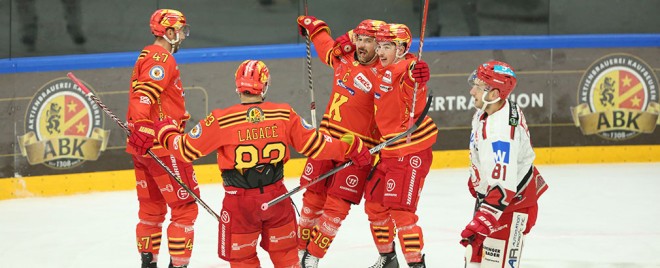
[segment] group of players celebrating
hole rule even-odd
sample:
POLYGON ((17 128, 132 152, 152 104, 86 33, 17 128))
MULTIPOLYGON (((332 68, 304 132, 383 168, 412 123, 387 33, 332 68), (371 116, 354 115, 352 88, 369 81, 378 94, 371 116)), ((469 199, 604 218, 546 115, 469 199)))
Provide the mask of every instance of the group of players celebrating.
MULTIPOLYGON (((182 12, 170 9, 159 9, 151 17, 150 26, 156 41, 143 49, 135 64, 131 80, 127 120, 131 133, 126 150, 133 156, 139 205, 136 239, 143 268, 156 268, 166 212, 171 208, 171 220, 166 229, 171 268, 188 266, 194 243, 194 224, 199 210, 191 194, 199 195, 199 188, 191 162, 215 151, 225 191, 218 229, 218 256, 233 267, 260 268, 256 248, 258 244, 268 252, 274 267, 317 267, 329 249, 352 205, 360 203, 363 198, 373 240, 379 255, 373 267, 398 268, 395 237, 409 267, 425 267, 424 238, 416 211, 424 183, 433 159, 432 146, 436 141, 438 129, 430 117, 418 118, 424 114, 430 72, 428 64, 409 52, 413 34, 406 25, 368 19, 363 21, 354 29, 333 40, 327 23, 312 16, 300 16, 297 20, 301 35, 310 38, 322 62, 334 70, 331 95, 318 130, 307 123, 288 104, 265 101, 271 78, 267 65, 261 60, 247 60, 241 63, 235 73, 235 89, 241 103, 213 111, 185 134, 184 129, 190 116, 185 109, 184 92, 174 54, 191 31, 182 12), (299 220, 289 198, 263 211, 260 205, 288 192, 282 181, 284 164, 289 160, 291 147, 308 158, 299 184, 306 188, 299 220), (371 155, 369 149, 409 129, 414 121, 421 122, 410 135, 383 148, 377 157, 371 155), (147 154, 150 149, 193 191, 188 192, 147 154), (353 164, 319 182, 314 180, 349 159, 353 164)), ((469 80, 477 111, 473 119, 470 143, 471 173, 468 188, 477 200, 473 218, 461 234, 461 244, 467 248, 466 263, 470 267, 518 267, 524 235, 530 231, 536 220, 538 197, 548 188, 532 163, 534 157, 524 116, 519 108, 507 99, 518 81, 514 71, 507 63, 490 61, 478 67, 469 80)))

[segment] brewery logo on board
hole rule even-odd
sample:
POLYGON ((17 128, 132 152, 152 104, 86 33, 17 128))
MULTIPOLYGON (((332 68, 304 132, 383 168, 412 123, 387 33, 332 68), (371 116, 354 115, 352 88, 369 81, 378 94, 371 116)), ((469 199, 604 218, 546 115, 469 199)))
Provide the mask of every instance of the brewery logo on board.
POLYGON ((103 130, 104 122, 102 112, 99 106, 84 95, 78 86, 67 78, 58 78, 43 85, 32 98, 27 108, 25 119, 25 134, 18 137, 19 145, 22 155, 26 157, 30 165, 43 164, 54 169, 67 169, 75 167, 88 160, 96 160, 102 151, 106 148, 110 130, 103 130))
POLYGON ((658 117, 660 106, 658 102, 658 80, 652 68, 641 59, 629 54, 610 54, 599 59, 592 64, 583 75, 578 88, 577 106, 571 108, 572 113, 575 124, 579 127, 584 135, 590 135, 595 134, 607 140, 620 141, 632 138, 642 133, 653 133, 656 126, 660 121, 658 117))

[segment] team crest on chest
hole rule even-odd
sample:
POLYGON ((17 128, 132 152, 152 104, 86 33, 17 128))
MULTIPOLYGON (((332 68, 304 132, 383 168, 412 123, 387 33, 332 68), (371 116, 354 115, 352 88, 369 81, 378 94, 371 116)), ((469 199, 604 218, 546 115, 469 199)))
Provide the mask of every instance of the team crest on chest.
POLYGON ((251 123, 257 123, 261 122, 265 120, 265 114, 264 116, 263 110, 258 107, 252 107, 247 110, 246 121, 247 121, 251 123))

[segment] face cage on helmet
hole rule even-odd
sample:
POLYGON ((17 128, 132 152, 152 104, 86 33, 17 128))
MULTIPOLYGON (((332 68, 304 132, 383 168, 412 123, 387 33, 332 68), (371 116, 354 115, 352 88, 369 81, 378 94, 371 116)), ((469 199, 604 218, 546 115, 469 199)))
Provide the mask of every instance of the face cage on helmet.
POLYGON ((476 86, 480 89, 487 92, 493 89, 493 87, 487 84, 485 85, 478 85, 476 84, 476 80, 482 81, 483 83, 483 80, 479 79, 477 75, 477 70, 474 70, 468 77, 467 82, 470 87, 471 88, 475 86, 476 86))
POLYGON ((179 29, 179 32, 183 33, 186 37, 189 37, 190 33, 190 25, 186 25, 188 24, 184 25, 179 29))

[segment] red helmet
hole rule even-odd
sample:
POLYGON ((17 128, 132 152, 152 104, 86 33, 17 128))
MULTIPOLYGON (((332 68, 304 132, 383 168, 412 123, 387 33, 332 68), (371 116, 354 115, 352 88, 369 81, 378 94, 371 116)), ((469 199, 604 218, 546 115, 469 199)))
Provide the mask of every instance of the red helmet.
POLYGON ((516 86, 517 80, 514 70, 509 64, 499 61, 492 60, 480 65, 473 73, 472 79, 477 78, 483 81, 491 87, 499 90, 502 99, 506 99, 516 86))
POLYGON ((387 24, 384 21, 378 20, 367 19, 360 22, 353 31, 354 34, 360 35, 364 35, 374 37, 378 31, 381 25, 387 24))
POLYGON ((172 28, 177 31, 182 31, 187 36, 189 32, 189 27, 186 23, 186 19, 184 15, 179 11, 171 9, 159 9, 154 12, 151 17, 150 21, 150 25, 151 31, 154 35, 159 37, 164 36, 167 29, 172 28))
POLYGON ((410 29, 406 25, 402 24, 383 24, 381 26, 376 34, 376 40, 379 42, 393 42, 399 45, 405 44, 407 49, 410 45, 412 40, 412 35, 410 29))
POLYGON ((257 60, 246 60, 240 64, 235 73, 236 85, 236 93, 245 93, 255 95, 261 94, 262 98, 266 94, 270 80, 269 70, 264 62, 257 60))

